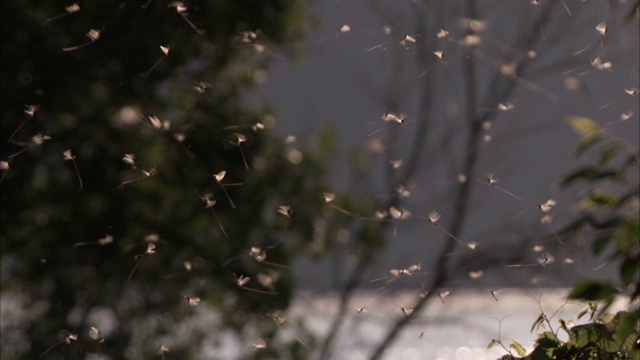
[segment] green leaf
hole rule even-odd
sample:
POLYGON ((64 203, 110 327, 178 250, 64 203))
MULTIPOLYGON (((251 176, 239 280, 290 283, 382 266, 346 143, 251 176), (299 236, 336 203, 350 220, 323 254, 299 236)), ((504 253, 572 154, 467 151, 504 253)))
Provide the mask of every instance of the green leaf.
POLYGON ((597 123, 586 117, 573 116, 568 118, 569 123, 573 130, 577 132, 581 137, 577 151, 578 156, 594 144, 594 143, 600 139, 600 128, 597 123))
POLYGON ((617 178, 619 176, 617 171, 600 169, 593 167, 588 166, 579 169, 573 172, 568 175, 561 181, 560 186, 565 187, 579 180, 584 180, 588 182, 593 182, 603 180, 608 178, 609 179, 617 178))
POLYGON ((625 259, 621 265, 620 270, 620 275, 624 284, 626 285, 630 284, 633 280, 634 276, 640 271, 640 265, 637 260, 629 259, 625 259))
POLYGON ((577 319, 578 320, 583 316, 588 313, 591 312, 590 320, 592 320, 596 310, 598 306, 597 303, 593 303, 589 302, 587 307, 578 314, 577 319))
POLYGON ((616 289, 611 285, 607 283, 603 283, 590 280, 584 280, 577 283, 569 295, 569 299, 596 300, 603 300, 608 298, 616 294, 616 289))
POLYGON ((618 142, 612 142, 600 148, 598 155, 599 155, 598 164, 601 167, 605 165, 619 153, 623 149, 623 145, 618 142))
POLYGON ((592 250, 594 254, 598 255, 602 253, 608 246, 612 241, 610 237, 605 235, 606 236, 599 237, 595 239, 592 246, 592 250))
POLYGON ((545 317, 545 313, 541 313, 537 319, 534 322, 531 327, 530 332, 531 333, 533 333, 534 329, 538 328, 544 321, 545 317))
POLYGON ((514 349, 518 354, 521 358, 522 357, 526 356, 526 350, 522 347, 523 346, 516 341, 514 339, 510 347, 514 349))
POLYGON ((596 188, 591 191, 588 196, 589 201, 595 205, 605 207, 611 207, 616 204, 617 200, 616 195, 610 192, 600 189, 596 188))
POLYGON ((620 350, 631 351, 634 349, 635 343, 639 336, 638 322, 640 315, 640 311, 635 311, 630 313, 623 311, 617 313, 615 321, 617 325, 614 331, 613 337, 620 350))
POLYGON ((494 339, 493 338, 489 344, 488 343, 487 349, 491 349, 494 346, 499 343, 498 340, 494 339))
POLYGON ((534 350, 531 355, 531 359, 552 359, 554 354, 562 344, 561 343, 554 333, 550 331, 547 331, 539 335, 536 341, 536 345, 534 350))
POLYGON ((570 125, 579 135, 592 137, 597 135, 599 133, 600 129, 599 125, 589 118, 585 117, 575 116, 571 116, 567 119, 570 125))

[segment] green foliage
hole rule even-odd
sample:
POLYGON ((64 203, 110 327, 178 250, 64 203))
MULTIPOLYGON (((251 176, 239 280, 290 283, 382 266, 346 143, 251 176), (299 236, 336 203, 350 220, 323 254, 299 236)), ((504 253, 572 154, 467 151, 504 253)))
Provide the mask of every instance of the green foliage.
POLYGON ((590 119, 575 117, 568 120, 581 137, 578 154, 583 154, 588 151, 595 153, 596 163, 571 174, 564 179, 563 184, 568 186, 582 180, 594 185, 580 204, 580 208, 583 212, 578 218, 564 229, 564 233, 572 233, 585 229, 591 231, 595 240, 593 250, 595 254, 601 254, 608 250, 611 254, 609 260, 620 264, 620 283, 605 283, 589 280, 580 281, 569 296, 574 299, 612 302, 614 297, 620 293, 616 288, 621 288, 634 301, 638 296, 637 283, 640 279, 640 245, 638 241, 640 234, 640 215, 638 211, 639 193, 637 171, 639 156, 637 151, 611 133, 601 128, 590 119))
MULTIPOLYGON (((570 299, 593 301, 578 315, 576 321, 589 314, 589 323, 569 327, 564 320, 560 320, 561 328, 570 335, 567 341, 559 340, 555 331, 546 331, 539 335, 532 352, 526 356, 518 346, 511 345, 519 357, 512 354, 505 355, 501 359, 525 359, 529 360, 560 359, 640 359, 640 350, 637 344, 639 333, 640 310, 638 306, 640 271, 639 217, 638 208, 639 199, 637 169, 639 156, 637 151, 611 133, 601 128, 592 120, 582 117, 571 117, 568 122, 581 137, 576 152, 579 157, 593 151, 596 160, 595 164, 585 166, 565 177, 561 184, 568 186, 584 180, 593 187, 577 207, 583 212, 575 221, 566 226, 562 233, 571 234, 586 230, 594 238, 593 251, 596 255, 609 254, 609 260, 619 265, 619 278, 617 282, 586 279, 578 282, 569 294, 570 299), (605 311, 618 296, 626 296, 630 302, 628 311, 620 311, 615 314, 604 314, 598 318, 598 302, 605 302, 605 311)), ((532 332, 546 323, 551 329, 551 324, 543 312, 531 325, 532 332)), ((501 343, 496 340, 492 340, 490 347, 501 343)))
POLYGON ((638 334, 637 328, 628 325, 635 321, 629 313, 622 311, 613 316, 609 316, 608 321, 604 319, 586 324, 574 326, 569 329, 561 320, 562 328, 569 334, 569 339, 565 342, 560 340, 553 331, 546 331, 539 335, 535 343, 535 348, 530 354, 526 355, 524 350, 515 340, 511 346, 517 353, 519 357, 509 354, 502 357, 503 360, 518 359, 530 360, 561 359, 573 360, 590 359, 637 359, 640 354, 634 347, 638 334))

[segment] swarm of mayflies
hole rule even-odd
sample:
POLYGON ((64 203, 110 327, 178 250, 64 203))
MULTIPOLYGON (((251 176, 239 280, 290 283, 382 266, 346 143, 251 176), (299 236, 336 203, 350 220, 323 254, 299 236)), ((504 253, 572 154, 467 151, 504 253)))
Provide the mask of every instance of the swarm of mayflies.
POLYGON ((191 297, 183 295, 182 295, 187 301, 187 307, 191 307, 196 306, 201 302, 201 299, 198 297, 191 297))
POLYGON ((109 234, 105 235, 106 236, 95 241, 87 242, 79 242, 74 244, 73 246, 76 247, 86 246, 95 245, 105 246, 109 244, 113 243, 113 236, 109 234))

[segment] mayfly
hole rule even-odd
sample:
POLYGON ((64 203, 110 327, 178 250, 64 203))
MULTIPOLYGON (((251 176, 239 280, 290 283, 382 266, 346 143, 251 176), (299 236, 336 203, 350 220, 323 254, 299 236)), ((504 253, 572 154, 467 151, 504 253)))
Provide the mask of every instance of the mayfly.
POLYGON ((26 146, 25 147, 17 152, 7 157, 8 160, 12 160, 15 157, 27 150, 35 146, 37 146, 41 145, 46 141, 53 139, 48 135, 36 134, 31 138, 31 142, 30 144, 18 143, 19 144, 26 146))
MULTIPOLYGON (((625 88, 624 91, 627 95, 629 97, 633 97, 639 94, 640 90, 636 88, 625 88)), ((617 99, 612 101, 606 104, 599 107, 598 110, 601 110, 624 99, 625 98, 619 98, 617 99)))
POLYGON ((91 326, 88 332, 90 338, 98 342, 98 347, 96 348, 96 352, 99 347, 105 340, 102 336, 100 329, 94 326, 91 326))
POLYGON ((82 191, 83 187, 83 183, 75 160, 76 160, 76 156, 74 155, 70 149, 63 151, 63 157, 65 161, 71 161, 74 167, 79 183, 79 190, 77 191, 82 191))
POLYGON ((234 274, 233 274, 235 281, 236 285, 241 289, 253 292, 270 295, 278 295, 278 292, 272 290, 268 291, 253 288, 245 286, 252 280, 250 279, 252 278, 241 275, 239 277, 234 274))
POLYGON ((394 224, 394 230, 393 235, 395 238, 397 231, 397 222, 400 220, 408 219, 412 214, 409 210, 402 208, 399 209, 393 206, 392 205, 389 209, 389 214, 393 220, 394 224))
POLYGON ((438 223, 441 217, 440 213, 436 211, 432 211, 427 215, 426 219, 433 225, 440 229, 441 231, 460 244, 465 246, 474 251, 477 246, 476 242, 465 243, 439 225, 438 223))
POLYGON ((407 268, 403 269, 390 269, 389 272, 391 276, 377 278, 370 281, 372 283, 384 280, 386 280, 386 284, 397 280, 403 277, 409 277, 418 274, 421 269, 421 263, 416 263, 407 268))
POLYGON ((211 88, 212 88, 212 85, 208 83, 200 81, 196 83, 193 87, 197 94, 195 97, 187 106, 183 111, 181 115, 182 115, 186 114, 189 109, 195 104, 197 100, 211 88))
MULTIPOLYGON (((136 255, 134 258, 136 261, 135 265, 128 277, 127 282, 128 284, 130 281, 132 276, 142 260, 146 255, 151 255, 156 253, 156 246, 153 242, 149 241, 147 241, 147 247, 146 251, 142 254, 136 255)), ((149 236, 146 238, 151 239, 156 239, 152 237, 151 238, 149 236)))
MULTIPOLYGON (((157 175, 158 173, 155 167, 148 170, 141 170, 142 176, 135 178, 130 179, 128 175, 126 180, 118 185, 118 188, 122 188, 126 185, 135 182, 157 175)), ((122 160, 126 163, 132 165, 132 169, 130 170, 129 175, 134 168, 135 170, 135 162, 129 163, 129 161, 134 161, 135 158, 131 158, 127 156, 133 156, 133 154, 125 154, 125 156, 122 160)))
POLYGON ((225 237, 229 238, 227 234, 218 217, 214 207, 217 202, 213 197, 213 194, 206 194, 201 197, 201 198, 203 202, 204 202, 207 209, 211 209, 212 212, 216 220, 216 221, 225 237))
POLYGON ((605 37, 607 33, 608 28, 607 27, 606 22, 599 22, 595 28, 596 32, 601 36, 601 45, 599 46, 603 46, 605 41, 605 37))
POLYGON ((279 264, 267 261, 266 262, 267 256, 267 255, 266 251, 265 251, 259 247, 251 247, 250 251, 249 252, 249 256, 253 258, 256 262, 276 267, 289 269, 292 267, 288 266, 279 264))
POLYGON ((439 50, 432 53, 437 57, 437 61, 432 65, 430 66, 417 77, 420 78, 424 76, 432 69, 440 64, 448 64, 444 60, 445 53, 441 50, 439 50))
POLYGON ((235 139, 235 142, 232 142, 232 144, 238 147, 240 151, 246 171, 250 171, 250 168, 248 164, 242 147, 242 143, 246 142, 247 140, 246 136, 242 134, 238 133, 234 133, 233 135, 235 139))
POLYGON ((324 201, 327 205, 340 212, 348 216, 355 218, 363 218, 362 216, 356 213, 352 212, 349 211, 340 207, 336 206, 333 202, 336 198, 336 195, 333 193, 324 193, 323 196, 324 201))
MULTIPOLYGON (((167 130, 169 129, 171 125, 169 120, 160 120, 157 116, 153 115, 155 116, 148 116, 149 125, 156 130, 167 130)), ((147 124, 146 122, 143 123, 147 124)))
POLYGON ((0 184, 10 169, 10 165, 9 161, 5 160, 1 160, 3 161, 0 161, 0 170, 3 171, 2 177, 0 177, 0 184))
POLYGON ((80 6, 76 3, 73 4, 65 7, 65 12, 49 18, 45 20, 47 23, 50 22, 60 19, 66 16, 80 11, 81 10, 80 6))
POLYGON ((224 170, 212 175, 215 180, 220 186, 225 194, 229 202, 231 207, 235 209, 236 207, 235 203, 232 200, 225 187, 230 185, 232 184, 226 185, 222 185, 222 181, 226 176, 226 172, 227 171, 224 170))
POLYGON ((202 300, 198 297, 191 297, 183 295, 182 295, 187 301, 187 306, 190 307, 197 306, 201 301, 202 300))
POLYGON ((267 248, 271 249, 276 248, 284 239, 288 228, 291 217, 293 214, 293 210, 290 205, 280 205, 277 210, 280 214, 285 216, 287 219, 287 223, 286 223, 281 236, 280 237, 277 242, 272 245, 271 245, 267 248))
POLYGON ((385 42, 366 49, 367 52, 370 52, 376 49, 384 49, 384 46, 393 43, 397 42, 401 45, 404 46, 409 44, 407 43, 417 43, 417 38, 421 36, 420 35, 404 34, 400 40, 392 41, 385 42))
POLYGON ((265 349, 267 346, 267 344, 265 340, 261 338, 260 338, 251 346, 256 350, 265 349))
POLYGON ((537 263, 521 264, 514 264, 506 265, 506 267, 521 267, 540 266, 545 267, 555 262, 555 259, 552 254, 548 253, 549 252, 544 252, 538 257, 537 258, 537 263))
POLYGON ((73 51, 74 51, 91 44, 99 40, 102 34, 103 29, 90 29, 88 33, 86 35, 90 40, 87 42, 74 46, 61 49, 66 52, 73 51))
POLYGON ((34 117, 39 108, 39 105, 25 105, 25 109, 24 112, 27 116, 27 117, 16 129, 11 135, 8 140, 9 141, 6 142, 11 143, 14 137, 20 130, 28 121, 30 119, 34 117))
POLYGON ((163 55, 163 56, 158 59, 151 67, 148 71, 141 75, 146 78, 152 71, 154 69, 168 56, 171 50, 171 47, 167 46, 160 46, 160 50, 162 51, 163 55))
POLYGON ((479 182, 490 186, 497 189, 510 196, 518 200, 522 200, 522 198, 497 185, 498 181, 493 173, 488 173, 484 175, 486 176, 485 181, 480 181, 479 179, 479 182))
POLYGON ((197 32, 201 36, 205 34, 206 30, 204 30, 199 28, 188 19, 188 8, 182 2, 178 1, 174 1, 167 5, 170 7, 175 8, 177 13, 188 23, 191 28, 197 32))
POLYGON ((564 245, 563 241, 560 238, 555 231, 551 228, 550 224, 553 218, 550 212, 557 203, 555 199, 549 199, 545 202, 537 205, 539 210, 542 215, 540 222, 541 223, 548 226, 553 233, 557 241, 562 245, 564 245))
POLYGON ((498 301, 498 296, 501 291, 502 290, 489 290, 489 291, 491 295, 494 299, 497 303, 498 301))
POLYGON ((55 344, 44 351, 40 356, 41 357, 42 357, 48 353, 49 351, 62 344, 70 344, 74 341, 78 340, 78 336, 76 333, 67 331, 65 330, 66 335, 65 335, 63 340, 55 344))

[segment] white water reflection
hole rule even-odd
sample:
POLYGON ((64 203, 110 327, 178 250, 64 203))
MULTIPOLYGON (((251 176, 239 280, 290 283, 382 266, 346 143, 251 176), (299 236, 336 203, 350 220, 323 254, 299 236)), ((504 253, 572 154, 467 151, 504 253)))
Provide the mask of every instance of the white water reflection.
MULTIPOLYGON (((507 348, 515 339, 530 352, 538 335, 537 331, 530 333, 531 326, 543 310, 551 318, 550 323, 559 328, 558 319, 575 320, 578 313, 584 309, 586 304, 566 301, 567 289, 503 289, 497 302, 488 291, 453 289, 444 304, 436 299, 405 328, 395 343, 390 346, 382 358, 387 360, 433 359, 442 360, 496 360, 507 352, 498 345, 488 350, 486 346, 500 335, 503 343, 507 348), (497 319, 502 319, 500 327, 497 319)), ((390 325, 399 317, 404 316, 399 308, 414 301, 415 294, 397 292, 382 296, 374 291, 361 293, 355 296, 342 332, 336 338, 338 342, 332 358, 336 360, 353 360, 366 359, 371 355, 372 347, 378 344, 390 325)), ((325 334, 337 311, 338 297, 334 295, 300 294, 296 299, 291 309, 290 318, 303 317, 318 334, 325 334)), ((558 337, 566 341, 568 336, 559 330, 558 337)), ((584 323, 588 320, 584 317, 575 324, 584 323)))

